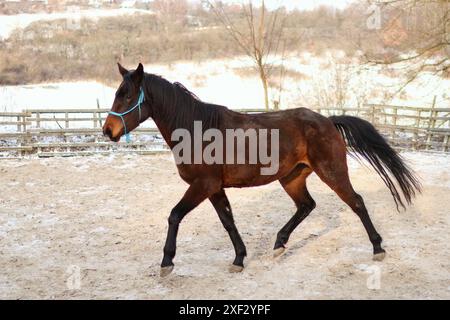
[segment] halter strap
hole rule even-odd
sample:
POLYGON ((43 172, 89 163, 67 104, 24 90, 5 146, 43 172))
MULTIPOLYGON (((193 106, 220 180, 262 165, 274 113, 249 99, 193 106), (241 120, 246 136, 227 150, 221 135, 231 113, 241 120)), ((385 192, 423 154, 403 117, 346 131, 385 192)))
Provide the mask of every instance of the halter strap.
POLYGON ((139 113, 139 122, 141 119, 141 104, 145 101, 145 97, 143 88, 141 86, 139 96, 137 102, 133 107, 126 111, 121 113, 116 112, 112 111, 109 111, 108 114, 120 117, 124 127, 124 133, 128 143, 129 141, 129 133, 127 129, 125 121, 124 116, 132 112, 136 109, 138 109, 139 113))

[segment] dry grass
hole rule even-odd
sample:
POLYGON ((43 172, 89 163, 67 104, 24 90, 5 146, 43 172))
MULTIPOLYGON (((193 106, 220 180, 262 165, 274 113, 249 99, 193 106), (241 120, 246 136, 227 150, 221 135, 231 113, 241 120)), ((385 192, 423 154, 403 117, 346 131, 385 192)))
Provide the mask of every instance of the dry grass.
MULTIPOLYGON (((23 30, 16 31, 10 38, 0 43, 0 85, 34 83, 49 81, 89 79, 96 79, 106 83, 117 80, 115 62, 120 61, 132 65, 139 61, 146 63, 168 63, 178 60, 191 60, 198 61, 217 58, 230 58, 243 53, 236 43, 231 39, 223 27, 217 27, 217 22, 211 21, 211 16, 205 15, 201 18, 205 24, 203 28, 193 27, 181 22, 162 21, 156 16, 136 14, 132 17, 126 16, 102 18, 97 21, 81 20, 78 30, 71 27, 66 20, 46 21, 35 22, 23 30)), ((305 40, 305 24, 314 23, 295 12, 288 14, 284 38, 287 50, 310 50, 310 42, 305 40)), ((342 41, 337 41, 331 46, 326 32, 320 32, 325 25, 319 21, 309 28, 316 29, 314 41, 316 50, 320 51, 341 45, 342 41)), ((329 18, 328 24, 336 24, 336 18, 326 16, 321 19, 329 18)), ((250 70, 237 71, 244 76, 253 74, 250 70)), ((302 75, 291 74, 295 79, 302 75)))

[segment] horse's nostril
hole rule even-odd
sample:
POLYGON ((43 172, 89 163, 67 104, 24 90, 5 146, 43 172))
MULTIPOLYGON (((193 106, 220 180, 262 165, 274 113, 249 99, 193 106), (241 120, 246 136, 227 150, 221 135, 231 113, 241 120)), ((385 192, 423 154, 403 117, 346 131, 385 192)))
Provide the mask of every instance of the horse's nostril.
POLYGON ((103 132, 105 136, 108 136, 111 140, 112 136, 112 131, 110 127, 106 127, 108 128, 105 128, 103 132))

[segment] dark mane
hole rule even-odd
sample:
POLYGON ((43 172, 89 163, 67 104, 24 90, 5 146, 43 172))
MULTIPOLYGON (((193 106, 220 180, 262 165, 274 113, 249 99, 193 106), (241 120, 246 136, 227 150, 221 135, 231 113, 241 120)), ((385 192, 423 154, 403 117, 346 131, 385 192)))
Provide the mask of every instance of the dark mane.
POLYGON ((174 82, 173 85, 177 87, 184 92, 189 95, 194 99, 200 102, 202 102, 200 98, 191 91, 187 89, 184 85, 178 82, 174 82))
POLYGON ((153 112, 158 114, 158 118, 166 122, 172 131, 179 128, 183 128, 192 132, 194 121, 201 121, 203 125, 203 130, 214 128, 219 128, 220 120, 220 112, 223 107, 218 106, 201 101, 195 94, 190 91, 179 82, 172 83, 157 75, 151 74, 145 74, 143 87, 147 94, 152 100, 152 105, 154 105, 153 112))

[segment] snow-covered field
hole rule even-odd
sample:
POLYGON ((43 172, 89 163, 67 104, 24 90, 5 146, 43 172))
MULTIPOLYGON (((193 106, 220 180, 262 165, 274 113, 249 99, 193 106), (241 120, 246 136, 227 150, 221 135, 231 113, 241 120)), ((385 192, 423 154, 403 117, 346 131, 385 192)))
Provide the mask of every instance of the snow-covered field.
POLYGON ((93 81, 85 81, 87 82, 52 83, 16 86, 6 86, 0 87, 0 112, 12 112, 17 111, 17 112, 28 109, 70 109, 72 108, 79 109, 97 108, 97 98, 101 106, 111 106, 114 97, 115 89, 93 81))
MULTIPOLYGON (((361 65, 357 57, 346 57, 342 52, 330 51, 319 57, 306 52, 293 52, 284 57, 272 57, 271 61, 278 65, 283 64, 288 71, 288 75, 281 83, 281 108, 291 108, 301 106, 309 106, 333 107, 338 104, 335 97, 339 95, 345 97, 341 104, 351 107, 365 103, 382 103, 418 106, 430 106, 435 95, 438 107, 448 107, 450 103, 450 79, 443 79, 435 75, 425 73, 415 82, 406 88, 404 93, 390 97, 405 80, 406 74, 404 66, 399 65, 395 71, 361 65)), ((210 60, 201 62, 183 61, 175 62, 168 65, 146 65, 146 72, 159 74, 171 81, 179 81, 205 101, 221 104, 234 108, 263 108, 263 99, 260 81, 249 59, 244 57, 237 57, 232 59, 210 60)), ((102 107, 109 107, 113 100, 115 89, 90 81, 84 82, 36 84, 23 86, 0 86, 0 111, 19 111, 32 108, 94 108, 98 98, 102 107)), ((72 22, 78 19, 95 19, 106 17, 139 13, 144 14, 154 14, 150 11, 124 8, 118 9, 99 9, 79 10, 73 8, 67 12, 53 13, 6 15, 0 15, 0 38, 7 38, 14 29, 21 29, 36 21, 67 19, 72 22)), ((279 77, 276 73, 271 77, 274 81, 270 96, 271 101, 280 99, 279 77)))
MULTIPOLYGON (((316 57, 306 53, 297 53, 290 56, 285 62, 285 67, 296 74, 284 79, 281 103, 282 108, 327 106, 332 107, 336 102, 334 98, 336 90, 336 73, 347 79, 345 83, 345 106, 352 107, 362 103, 382 103, 430 107, 436 94, 436 107, 448 107, 450 103, 450 79, 445 79, 429 74, 422 75, 417 81, 406 88, 404 94, 398 95, 392 99, 386 98, 400 87, 402 78, 387 74, 379 68, 361 66, 354 61, 346 59, 336 53, 330 53, 322 57, 316 57)), ((175 62, 169 65, 145 65, 145 72, 158 74, 171 81, 181 82, 204 101, 225 105, 231 108, 263 108, 263 98, 260 80, 252 69, 251 61, 243 56, 232 59, 212 60, 201 62, 183 61, 175 62)), ((0 86, 0 111, 17 111, 36 108, 95 108, 98 98, 101 106, 107 108, 111 106, 116 88, 90 81, 84 82, 54 83, 17 86, 0 86)), ((271 100, 277 99, 279 94, 278 89, 274 88, 271 92, 271 100)), ((136 66, 126 66, 132 69, 136 66)))
POLYGON ((146 14, 152 14, 152 11, 125 8, 115 9, 92 9, 80 10, 78 7, 74 6, 65 12, 47 13, 41 13, 9 15, 0 15, 0 40, 8 38, 15 29, 22 29, 34 22, 41 21, 49 21, 63 19, 67 19, 69 23, 74 24, 81 19, 90 19, 95 20, 104 17, 110 17, 124 15, 129 15, 137 13, 146 14))
MULTIPOLYGON (((321 56, 314 56, 306 52, 295 52, 286 57, 282 64, 287 70, 286 75, 282 82, 281 103, 281 108, 290 108, 304 106, 336 107, 338 102, 335 98, 336 94, 342 94, 344 98, 343 105, 347 107, 354 107, 360 104, 369 103, 385 103, 389 104, 427 107, 431 106, 434 96, 436 96, 436 106, 448 107, 450 103, 450 79, 445 79, 429 73, 424 73, 413 83, 404 89, 404 93, 392 96, 401 86, 405 82, 403 66, 397 66, 397 71, 390 71, 379 66, 361 65, 359 59, 345 57, 344 53, 339 51, 331 51, 321 56), (338 84, 337 78, 341 79, 338 84)), ((169 65, 146 65, 147 72, 160 74, 172 81, 178 81, 184 83, 204 100, 237 108, 261 108, 263 104, 262 91, 260 81, 252 67, 252 63, 248 58, 240 57, 232 59, 206 61, 201 63, 189 62, 180 62, 169 65)), ((276 74, 271 77, 277 83, 271 88, 270 101, 279 99, 279 78, 276 74)), ((271 60, 275 64, 281 64, 281 60, 276 57, 271 60)))
POLYGON ((0 175, 3 187, 0 199, 0 299, 52 298, 75 299, 83 298, 106 299, 129 298, 152 299, 272 299, 284 298, 325 299, 329 298, 404 299, 450 299, 450 218, 449 214, 450 170, 449 156, 406 152, 406 157, 422 179, 424 191, 407 211, 397 212, 389 192, 374 172, 352 161, 350 165, 351 179, 356 190, 363 196, 373 221, 383 238, 387 256, 383 262, 373 262, 371 245, 359 219, 337 196, 313 174, 308 181, 309 189, 318 206, 292 235, 286 253, 278 259, 272 259, 272 248, 278 231, 291 217, 296 207, 277 183, 257 188, 227 190, 237 225, 247 247, 246 269, 241 274, 230 274, 227 270, 234 254, 231 242, 210 204, 205 202, 188 215, 181 224, 174 272, 167 278, 159 278, 159 268, 167 227, 167 215, 186 190, 186 186, 178 176, 172 158, 166 155, 154 156, 99 156, 84 158, 25 159, 0 161, 0 175))

